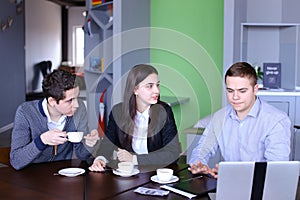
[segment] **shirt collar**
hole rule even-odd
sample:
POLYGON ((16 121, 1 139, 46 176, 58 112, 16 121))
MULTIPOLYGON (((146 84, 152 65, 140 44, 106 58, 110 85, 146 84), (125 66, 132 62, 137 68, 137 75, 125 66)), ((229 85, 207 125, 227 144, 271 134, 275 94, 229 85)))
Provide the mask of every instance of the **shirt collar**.
POLYGON ((138 110, 136 113, 136 117, 138 120, 142 118, 140 117, 144 117, 144 119, 148 119, 149 117, 149 112, 150 106, 142 113, 141 114, 138 110))
POLYGON ((259 98, 257 97, 253 106, 249 112, 248 115, 253 117, 257 117, 260 109, 260 105, 261 103, 259 98))
POLYGON ((47 118, 48 123, 52 122, 50 123, 60 124, 64 123, 66 119, 66 115, 62 115, 58 121, 59 122, 55 122, 51 120, 49 112, 47 106, 48 103, 45 97, 44 100, 42 102, 42 107, 45 114, 47 118))
MULTIPOLYGON (((247 115, 248 116, 257 117, 258 115, 261 102, 259 98, 257 96, 254 104, 247 115)), ((232 107, 231 105, 230 108, 229 114, 232 119, 238 119, 236 112, 232 107)))

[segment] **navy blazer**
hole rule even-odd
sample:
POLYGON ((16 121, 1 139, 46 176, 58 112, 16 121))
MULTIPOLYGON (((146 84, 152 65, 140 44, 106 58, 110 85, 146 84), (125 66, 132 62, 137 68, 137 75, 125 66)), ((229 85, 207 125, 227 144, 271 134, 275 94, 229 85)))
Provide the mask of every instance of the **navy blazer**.
MULTIPOLYGON (((175 122, 173 113, 171 107, 167 104, 160 101, 156 104, 150 106, 150 116, 148 128, 147 146, 148 150, 148 154, 137 155, 138 165, 168 165, 178 160, 181 148, 179 142, 177 128, 175 122)), ((121 118, 122 102, 114 106, 109 116, 109 121, 105 131, 105 136, 101 143, 97 155, 101 155, 110 160, 112 159, 113 150, 118 150, 116 149, 121 148, 133 153, 132 145, 125 142, 127 137, 132 137, 127 134, 121 130, 118 124, 122 120, 121 118)))

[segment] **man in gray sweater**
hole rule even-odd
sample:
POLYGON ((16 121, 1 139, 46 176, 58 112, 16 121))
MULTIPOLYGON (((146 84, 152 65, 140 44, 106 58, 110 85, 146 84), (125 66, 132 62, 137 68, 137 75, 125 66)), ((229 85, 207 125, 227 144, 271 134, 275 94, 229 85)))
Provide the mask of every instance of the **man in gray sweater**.
POLYGON ((41 99, 22 103, 18 108, 16 112, 12 134, 10 160, 11 164, 15 169, 19 170, 32 163, 49 162, 54 161, 71 159, 75 150, 76 157, 82 160, 86 160, 92 156, 91 152, 98 140, 98 132, 94 129, 88 135, 88 125, 86 108, 83 102, 78 98, 79 94, 79 87, 76 83, 76 76, 64 70, 55 70, 43 79, 43 91, 45 98, 41 99), (67 140, 67 132, 81 131, 84 132, 84 142, 72 143, 67 140))

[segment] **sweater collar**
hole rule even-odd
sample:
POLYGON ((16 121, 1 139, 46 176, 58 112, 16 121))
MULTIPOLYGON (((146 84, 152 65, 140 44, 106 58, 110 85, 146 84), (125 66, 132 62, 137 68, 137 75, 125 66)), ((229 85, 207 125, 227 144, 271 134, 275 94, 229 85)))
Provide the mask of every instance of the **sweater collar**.
POLYGON ((42 115, 42 116, 47 117, 43 109, 42 103, 45 98, 43 98, 39 100, 38 105, 39 110, 42 115))

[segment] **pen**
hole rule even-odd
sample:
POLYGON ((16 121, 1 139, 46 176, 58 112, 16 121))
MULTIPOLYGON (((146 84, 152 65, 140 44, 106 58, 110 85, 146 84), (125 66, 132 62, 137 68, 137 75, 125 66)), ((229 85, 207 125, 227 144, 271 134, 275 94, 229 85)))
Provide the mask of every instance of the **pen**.
POLYGON ((195 179, 204 177, 202 175, 200 176, 194 177, 181 181, 184 182, 189 181, 195 179))
POLYGON ((54 147, 54 149, 53 152, 54 150, 54 155, 57 155, 57 145, 54 145, 53 149, 54 147))

